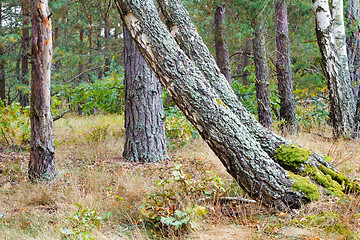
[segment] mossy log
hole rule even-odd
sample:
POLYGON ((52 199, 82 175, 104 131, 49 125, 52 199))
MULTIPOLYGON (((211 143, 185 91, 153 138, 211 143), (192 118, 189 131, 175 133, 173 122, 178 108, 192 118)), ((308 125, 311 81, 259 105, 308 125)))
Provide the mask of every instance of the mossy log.
POLYGON ((297 147, 274 133, 263 128, 247 110, 240 103, 225 78, 220 72, 214 60, 193 26, 187 13, 179 1, 169 0, 165 1, 159 0, 163 15, 167 21, 169 28, 160 20, 155 4, 150 0, 143 1, 131 0, 115 0, 116 4, 125 26, 138 46, 141 53, 148 64, 162 84, 172 97, 177 105, 187 118, 198 130, 202 137, 223 163, 227 170, 236 180, 241 187, 253 198, 267 206, 274 206, 282 210, 298 208, 303 204, 318 199, 324 191, 319 190, 319 185, 312 177, 311 173, 305 171, 311 167, 318 169, 322 166, 336 172, 324 158, 309 151, 297 147), (173 14, 179 17, 175 18, 177 24, 168 20, 173 14), (168 6, 172 7, 169 11, 165 10, 168 6), (295 160, 286 158, 296 156, 295 160), (301 153, 294 153, 293 149, 301 153))

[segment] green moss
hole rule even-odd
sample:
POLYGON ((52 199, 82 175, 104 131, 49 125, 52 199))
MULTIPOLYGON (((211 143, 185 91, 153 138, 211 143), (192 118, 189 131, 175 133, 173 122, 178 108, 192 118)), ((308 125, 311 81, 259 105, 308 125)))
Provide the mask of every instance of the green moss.
POLYGON ((290 172, 289 173, 290 177, 294 179, 294 183, 293 183, 292 187, 295 191, 299 191, 304 194, 305 197, 311 201, 316 201, 320 199, 320 195, 318 187, 315 184, 311 183, 309 179, 308 178, 297 175, 290 172))
POLYGON ((343 190, 343 188, 339 183, 332 179, 333 178, 329 175, 325 175, 323 172, 316 168, 312 166, 307 166, 306 173, 310 175, 312 179, 318 183, 320 185, 324 187, 327 193, 335 196, 339 196, 339 197, 344 195, 343 190))
POLYGON ((224 106, 226 109, 227 107, 220 98, 216 98, 217 103, 220 105, 224 106))
POLYGON ((360 191, 360 185, 355 182, 353 182, 346 176, 344 174, 338 173, 322 165, 320 165, 319 168, 323 174, 330 176, 334 182, 336 182, 337 184, 334 183, 333 186, 334 188, 340 186, 342 190, 343 191, 348 193, 351 192, 355 192, 359 193, 360 191))
POLYGON ((299 166, 307 161, 311 152, 311 151, 305 148, 301 148, 297 145, 293 144, 289 145, 281 145, 276 151, 275 155, 278 160, 291 169, 298 168, 299 166))

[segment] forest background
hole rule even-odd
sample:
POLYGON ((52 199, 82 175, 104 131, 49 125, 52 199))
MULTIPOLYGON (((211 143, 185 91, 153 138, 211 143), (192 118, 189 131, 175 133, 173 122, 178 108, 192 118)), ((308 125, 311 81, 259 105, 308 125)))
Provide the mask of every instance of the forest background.
MULTIPOLYGON (((92 157, 76 156, 66 163, 81 168, 90 164, 95 165, 121 155, 121 142, 124 135, 121 116, 107 115, 101 114, 122 114, 124 109, 123 58, 122 51, 123 37, 121 20, 111 1, 50 1, 53 23, 54 52, 52 74, 52 112, 58 122, 55 144, 61 150, 65 148, 85 148, 97 145, 92 157), (107 149, 105 143, 112 142, 111 150, 107 149)), ((30 75, 29 60, 30 51, 24 42, 30 24, 21 1, 2 1, 1 54, 5 79, 4 102, 1 108, 2 118, 0 119, 2 148, 5 156, 15 153, 9 162, 2 160, 2 186, 6 197, 13 191, 15 186, 25 179, 25 175, 22 161, 26 161, 26 154, 30 133, 30 126, 27 114, 30 75)), ((288 9, 291 54, 297 121, 301 134, 323 141, 325 150, 320 151, 333 156, 336 164, 354 161, 354 147, 347 142, 334 143, 330 141, 331 135, 328 125, 328 92, 321 64, 321 57, 317 43, 311 1, 289 1, 288 9), (340 154, 345 149, 351 149, 347 154, 340 154)), ((253 21, 254 15, 262 14, 267 30, 266 41, 268 62, 270 73, 271 106, 273 118, 277 119, 280 109, 276 78, 275 11, 272 1, 224 1, 226 9, 226 28, 230 57, 233 89, 246 108, 256 116, 257 110, 255 87, 255 68, 253 63, 251 46, 247 43, 253 36, 254 28, 253 21)), ((41 221, 37 209, 51 215, 52 211, 59 212, 62 197, 52 195, 50 191, 38 186, 43 195, 30 197, 30 201, 19 199, 10 211, 21 212, 13 217, 4 226, 5 239, 10 238, 9 228, 22 228, 22 237, 32 235, 36 238, 41 221), (23 211, 28 211, 36 215, 36 221, 29 219, 23 211), (18 218, 22 219, 20 226, 10 222, 18 218)), ((199 145, 203 148, 196 131, 169 99, 166 92, 163 92, 166 117, 166 130, 169 147, 174 153, 199 145)), ((213 30, 214 9, 221 3, 214 1, 183 1, 206 44, 215 56, 213 30)), ((333 234, 343 236, 352 236, 355 223, 344 221, 332 211, 320 211, 309 216, 306 208, 304 215, 308 227, 320 227, 319 235, 333 234), (349 224, 328 230, 324 228, 328 221, 349 224), (325 220, 319 223, 318 217, 325 220)), ((75 214, 80 214, 84 204, 102 212, 102 221, 115 215, 124 216, 123 212, 98 206, 88 199, 84 200, 81 192, 98 184, 94 182, 94 175, 87 179, 79 172, 73 175, 80 195, 69 201, 80 203, 79 209, 75 214), (84 187, 82 180, 90 185, 84 187)), ((285 236, 278 228, 293 226, 293 219, 284 221, 274 218, 279 225, 271 223, 258 232, 247 229, 252 235, 262 234, 279 237, 285 236)), ((122 204, 125 198, 120 194, 122 186, 109 182, 106 190, 100 190, 111 200, 111 204, 122 204)), ((54 224, 59 233, 64 235, 76 232, 75 227, 65 228, 66 215, 63 211, 63 215, 57 216, 54 224)), ((248 219, 261 222, 262 212, 255 207, 249 207, 255 214, 241 213, 245 215, 235 220, 248 219)), ((201 170, 214 185, 214 191, 224 191, 217 189, 217 175, 204 171, 206 164, 199 160, 201 170)), ((95 216, 87 220, 90 226, 85 234, 99 226, 96 216, 97 212, 90 211, 95 216)), ((181 167, 170 165, 170 177, 179 173, 183 174, 181 167)), ((115 217, 108 223, 107 233, 112 233, 110 223, 129 222, 129 218, 123 221, 115 217)), ((192 168, 186 157, 186 152, 178 154, 179 161, 192 168)), ((228 178, 229 189, 225 193, 241 194, 241 190, 231 185, 228 178)), ((356 177, 359 167, 349 169, 349 165, 344 165, 344 170, 356 177)), ((129 234, 155 234, 167 234, 154 232, 146 233, 149 229, 139 227, 138 232, 129 234)), ((135 218, 136 210, 129 208, 130 223, 135 218)), ((134 194, 135 202, 141 202, 146 195, 134 194)), ((60 163, 71 155, 64 150, 64 155, 59 154, 60 163)), ((113 163, 103 167, 100 171, 111 169, 113 163)), ((274 128, 279 129, 281 121, 275 121, 274 128)), ((222 215, 231 223, 229 216, 228 212, 222 215)), ((345 204, 345 209, 350 209, 355 200, 351 200, 350 207, 345 204)), ((106 232, 97 229, 99 237, 106 232)), ((176 237, 176 231, 172 229, 171 236, 176 237)), ((334 208, 343 207, 343 201, 334 208)), ((131 197, 125 200, 131 205, 131 197)), ((48 219, 47 224, 51 225, 53 220, 48 219)), ((254 224, 246 222, 245 226, 254 224)), ((202 211, 196 208, 191 211, 202 211)))

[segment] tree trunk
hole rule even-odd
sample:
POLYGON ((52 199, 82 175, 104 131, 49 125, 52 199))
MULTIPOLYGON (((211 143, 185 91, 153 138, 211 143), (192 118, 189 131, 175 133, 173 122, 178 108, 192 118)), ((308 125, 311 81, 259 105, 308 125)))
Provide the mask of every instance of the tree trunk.
POLYGON ((243 85, 247 86, 251 85, 250 84, 248 77, 250 74, 250 72, 245 68, 248 67, 250 63, 250 59, 249 56, 250 56, 252 51, 251 50, 251 38, 247 38, 249 39, 246 39, 246 44, 243 50, 242 58, 243 62, 243 67, 240 73, 238 74, 242 74, 242 79, 243 85))
MULTIPOLYGON (((29 84, 27 77, 29 71, 28 66, 29 56, 28 58, 28 53, 30 41, 29 28, 29 16, 30 12, 29 5, 29 1, 27 0, 23 0, 21 1, 23 16, 22 32, 21 45, 20 55, 21 61, 21 70, 20 83, 24 86, 28 86, 29 84)), ((20 105, 24 108, 29 105, 29 99, 28 94, 24 93, 24 90, 20 88, 19 93, 19 97, 20 105)))
POLYGON ((108 74, 110 70, 110 60, 108 54, 109 56, 109 48, 110 32, 109 23, 107 18, 105 18, 104 30, 105 40, 105 54, 104 52, 105 58, 105 63, 104 76, 106 77, 108 74))
POLYGON ((360 4, 359 0, 349 0, 347 9, 346 16, 348 23, 347 27, 351 33, 346 37, 347 49, 348 61, 350 73, 351 85, 353 88, 354 100, 356 104, 356 112, 354 122, 355 127, 354 130, 354 135, 358 138, 360 133, 359 129, 360 119, 360 111, 359 92, 360 88, 359 84, 360 78, 360 54, 359 56, 360 48, 360 26, 359 22, 360 18, 359 10, 360 12, 359 5, 360 4))
MULTIPOLYGON (((0 46, 0 100, 2 100, 5 105, 6 103, 6 96, 5 85, 6 87, 5 78, 5 68, 4 52, 2 46, 0 46)), ((0 32, 2 35, 2 4, 0 1, 0 32)))
POLYGON ((324 71, 327 79, 329 92, 330 108, 330 117, 333 127, 333 134, 335 138, 344 137, 349 139, 352 135, 352 131, 354 124, 355 104, 350 83, 350 76, 345 41, 345 29, 343 19, 343 4, 342 0, 332 0, 332 15, 330 11, 328 0, 315 0, 313 3, 313 10, 315 14, 316 24, 316 33, 324 67, 324 71))
MULTIPOLYGON (((84 46, 84 31, 82 28, 79 32, 79 39, 80 45, 79 52, 80 56, 79 63, 79 73, 83 73, 84 69, 83 58, 83 52, 82 50, 84 46)), ((82 75, 78 77, 78 83, 80 84, 86 76, 84 75, 86 74, 82 74, 82 75)))
MULTIPOLYGON (((234 94, 225 78, 220 72, 209 52, 190 20, 188 14, 179 1, 158 0, 170 32, 166 28, 158 16, 156 6, 149 0, 140 2, 133 0, 115 0, 116 4, 126 27, 137 44, 142 55, 184 114, 196 127, 203 138, 220 159, 228 171, 248 194, 266 205, 284 209, 300 207, 303 202, 314 199, 310 196, 308 191, 294 188, 297 182, 278 164, 274 160, 286 166, 285 162, 280 160, 279 145, 287 143, 284 139, 262 127, 243 107, 234 94)), ((290 170, 300 172, 308 166, 317 167, 332 168, 326 161, 313 153, 308 154, 307 164, 298 164, 296 170, 286 167, 290 170)), ((312 184, 314 191, 318 193, 318 188, 312 184)))
POLYGON ((284 133, 288 132, 295 133, 296 131, 295 103, 293 90, 292 77, 291 63, 290 54, 290 46, 288 25, 287 12, 287 5, 286 0, 278 0, 275 5, 276 15, 276 35, 277 57, 276 68, 277 70, 278 86, 280 101, 280 119, 284 121, 284 124, 281 125, 281 128, 284 133))
POLYGON ((139 52, 138 48, 125 28, 124 29, 124 60, 125 78, 124 82, 125 88, 125 123, 126 137, 124 150, 123 154, 124 158, 132 162, 153 162, 163 160, 167 158, 165 128, 165 117, 163 109, 162 96, 162 89, 160 83, 156 78, 139 52))
POLYGON ((35 0, 30 2, 31 28, 32 69, 31 84, 31 106, 30 110, 31 128, 30 153, 29 171, 28 172, 30 180, 34 181, 39 180, 49 180, 55 178, 54 146, 52 128, 53 122, 51 112, 51 97, 50 93, 51 83, 52 39, 52 35, 50 13, 47 0, 35 0))
POLYGON ((255 27, 255 35, 253 41, 253 45, 254 59, 256 75, 256 92, 258 111, 259 122, 265 127, 271 130, 272 128, 271 101, 270 99, 269 76, 266 53, 265 30, 264 22, 261 16, 255 27))
POLYGON ((229 59, 228 48, 226 40, 225 18, 225 9, 223 5, 219 5, 215 10, 214 19, 215 46, 216 52, 216 62, 219 67, 221 72, 225 77, 230 84, 231 86, 231 68, 229 63, 229 59))
MULTIPOLYGON (((255 119, 253 115, 244 108, 222 74, 217 66, 215 61, 196 29, 196 28, 192 23, 187 11, 181 4, 175 1, 166 2, 165 0, 158 0, 164 16, 168 25, 169 29, 177 34, 173 34, 179 46, 196 65, 222 100, 231 110, 248 130, 256 139, 261 145, 262 149, 274 160, 276 161, 275 154, 276 150, 282 145, 287 145, 291 143, 273 132, 265 128, 255 119)), ((323 164, 327 167, 329 163, 315 154, 311 155, 311 161, 316 165, 323 164)))

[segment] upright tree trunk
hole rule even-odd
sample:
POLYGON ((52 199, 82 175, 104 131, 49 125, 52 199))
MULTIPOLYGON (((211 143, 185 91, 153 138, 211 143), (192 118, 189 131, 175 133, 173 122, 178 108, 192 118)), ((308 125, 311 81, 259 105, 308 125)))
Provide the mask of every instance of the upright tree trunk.
MULTIPOLYGON (((28 86, 29 84, 27 77, 29 71, 28 66, 29 56, 28 58, 28 53, 30 41, 29 28, 29 16, 30 12, 29 5, 29 1, 27 0, 23 0, 21 1, 23 16, 22 32, 21 45, 20 57, 21 59, 21 73, 20 80, 22 85, 24 86, 28 86)), ((29 105, 29 99, 28 94, 24 93, 23 89, 19 90, 19 96, 20 104, 23 108, 29 105)))
POLYGON ((229 59, 228 48, 226 39, 225 18, 225 9, 223 5, 219 5, 215 10, 214 19, 215 42, 216 56, 216 60, 217 64, 219 67, 221 72, 225 77, 230 84, 231 86, 231 68, 229 63, 229 59))
MULTIPOLYGON (((5 64, 3 47, 1 45, 0 47, 0 100, 2 100, 5 104, 6 102, 6 96, 5 85, 6 87, 5 78, 5 64)), ((0 1, 0 34, 2 34, 2 4, 0 1)))
MULTIPOLYGON (((84 31, 82 28, 79 33, 79 39, 80 45, 79 52, 80 56, 79 63, 79 73, 82 73, 84 70, 83 58, 82 54, 83 56, 84 39, 84 31)), ((82 75, 78 77, 78 82, 81 83, 85 77, 83 73, 82 75)))
POLYGON ((30 110, 31 128, 30 153, 29 171, 28 172, 30 180, 34 181, 39 180, 49 180, 55 178, 54 146, 52 129, 53 121, 51 113, 51 97, 50 93, 51 83, 52 43, 52 28, 48 4, 48 0, 34 0, 30 2, 31 28, 32 69, 31 84, 31 106, 30 110))
POLYGON ((248 67, 250 63, 250 59, 249 57, 251 54, 251 38, 247 38, 249 39, 246 39, 246 43, 243 50, 242 57, 243 65, 242 63, 243 68, 237 73, 242 75, 242 79, 243 85, 247 86, 251 85, 250 84, 248 77, 250 74, 250 72, 245 68, 248 67))
POLYGON ((360 108, 359 93, 360 87, 359 83, 360 79, 360 54, 359 56, 360 48, 360 27, 359 20, 360 22, 359 5, 360 4, 359 0, 349 0, 346 15, 348 22, 347 28, 349 29, 350 33, 346 38, 348 59, 350 74, 351 84, 353 89, 354 99, 356 106, 356 112, 354 122, 355 127, 354 130, 355 137, 358 137, 360 133, 360 108))
POLYGON ((105 58, 105 63, 104 76, 107 76, 110 70, 110 60, 108 54, 109 56, 109 48, 110 32, 109 23, 107 18, 105 18, 104 32, 105 36, 105 54, 104 52, 105 58))
POLYGON ((269 77, 267 61, 266 53, 265 30, 263 19, 261 17, 258 21, 255 27, 255 35, 253 41, 253 45, 254 59, 256 75, 256 92, 258 111, 259 122, 265 127, 271 130, 272 126, 271 103, 270 98, 269 77))
POLYGON ((295 100, 293 91, 292 76, 290 53, 290 46, 288 25, 287 12, 287 5, 286 0, 278 0, 275 5, 276 13, 276 35, 277 57, 276 68, 277 70, 278 86, 280 101, 280 119, 284 121, 284 123, 281 127, 283 132, 288 132, 292 133, 296 132, 295 100))
POLYGON ((125 79, 125 123, 126 137, 123 155, 125 159, 134 162, 154 162, 163 160, 167 158, 165 128, 165 117, 163 109, 162 94, 161 84, 156 78, 139 52, 138 48, 125 28, 124 29, 124 57, 125 79))
POLYGON ((345 37, 345 30, 343 18, 343 0, 332 0, 332 13, 330 10, 328 0, 313 0, 313 10, 315 14, 316 24, 316 33, 324 67, 324 71, 327 79, 329 92, 330 108, 330 116, 333 127, 333 134, 335 138, 344 137, 349 139, 352 135, 352 131, 354 126, 355 104, 350 83, 350 75, 346 50, 345 37))

